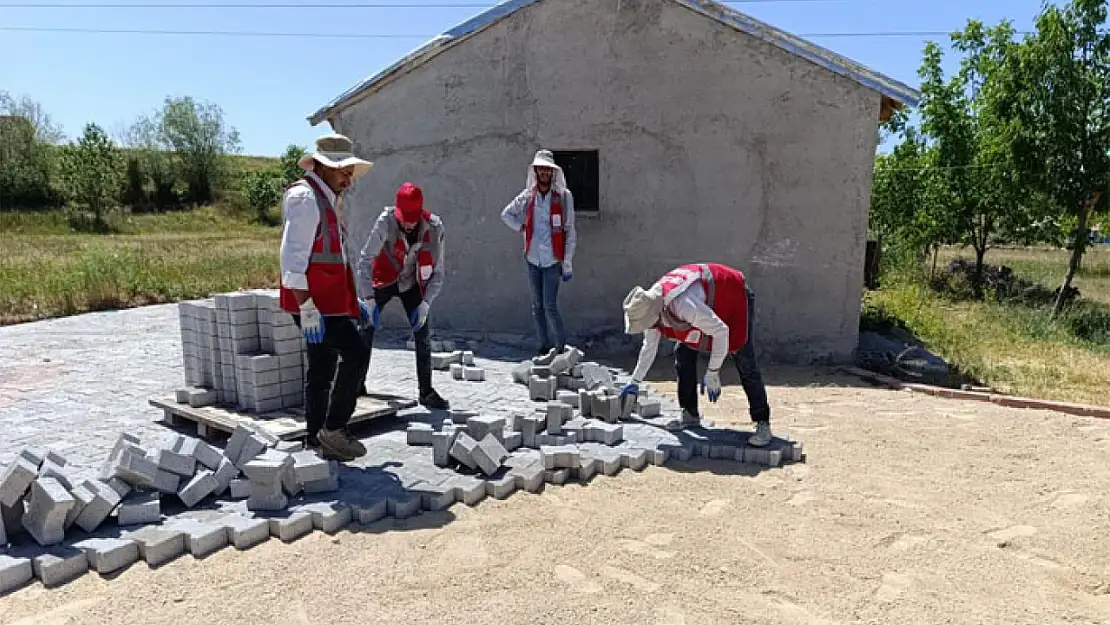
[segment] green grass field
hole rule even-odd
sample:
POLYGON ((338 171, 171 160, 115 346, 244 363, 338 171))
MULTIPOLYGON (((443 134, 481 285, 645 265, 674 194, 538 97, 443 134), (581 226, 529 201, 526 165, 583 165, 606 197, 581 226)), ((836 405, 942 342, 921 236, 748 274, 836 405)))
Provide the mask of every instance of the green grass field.
MULTIPOLYGON (((1088 251, 1075 284, 1081 292, 1081 303, 1054 321, 1045 307, 1014 303, 956 301, 933 292, 918 279, 903 274, 884 277, 882 288, 864 295, 864 326, 878 318, 896 319, 934 351, 963 372, 1002 392, 1063 401, 1110 404, 1107 394, 1110 389, 1110 251, 1102 248, 1088 251)), ((1049 249, 999 249, 987 253, 986 263, 1011 267, 1017 275, 1054 289, 1062 283, 1069 252, 1049 249)), ((970 254, 950 250, 943 252, 937 265, 941 269, 952 257, 974 258, 970 254)))

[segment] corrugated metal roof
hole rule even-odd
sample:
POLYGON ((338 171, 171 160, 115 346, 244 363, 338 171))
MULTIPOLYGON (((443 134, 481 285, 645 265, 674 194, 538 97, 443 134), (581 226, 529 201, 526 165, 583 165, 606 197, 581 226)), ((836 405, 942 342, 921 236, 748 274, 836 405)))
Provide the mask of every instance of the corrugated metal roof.
MULTIPOLYGON (((898 103, 916 107, 921 97, 917 90, 836 53, 774 27, 712 0, 670 0, 708 17, 810 61, 833 72, 851 79, 898 103)), ((369 77, 329 102, 308 118, 312 125, 319 124, 336 110, 347 106, 384 85, 389 79, 412 70, 453 46, 458 44, 521 9, 542 0, 507 0, 434 38, 379 72, 369 77)))

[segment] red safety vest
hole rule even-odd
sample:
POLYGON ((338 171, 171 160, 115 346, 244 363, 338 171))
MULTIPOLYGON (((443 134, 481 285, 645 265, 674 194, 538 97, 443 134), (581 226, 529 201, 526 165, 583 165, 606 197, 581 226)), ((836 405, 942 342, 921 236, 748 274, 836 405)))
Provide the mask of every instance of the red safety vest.
MULTIPOLYGON (((729 353, 735 352, 747 344, 748 310, 747 290, 744 275, 739 271, 717 263, 683 264, 663 276, 658 282, 662 285, 664 306, 668 304, 694 281, 700 282, 706 294, 706 303, 729 327, 729 353)), ((696 328, 687 324, 682 327, 673 327, 661 324, 657 328, 663 336, 682 343, 692 348, 708 351, 712 350, 712 339, 696 328)))
MULTIPOLYGON (((372 262, 372 284, 375 289, 393 284, 399 279, 409 247, 405 235, 390 212, 389 231, 379 253, 372 262)), ((442 223, 437 216, 426 210, 422 214, 423 222, 422 244, 416 255, 417 271, 417 281, 423 296, 426 291, 427 281, 431 278, 435 265, 436 254, 439 243, 442 223)))
MULTIPOLYGON (((360 312, 354 278, 354 272, 343 257, 342 242, 345 230, 340 223, 337 215, 320 186, 313 178, 305 177, 291 184, 287 188, 306 183, 313 189, 320 216, 306 274, 309 295, 322 315, 341 315, 357 318, 360 312)), ((298 314, 300 309, 292 290, 281 284, 279 294, 279 306, 287 312, 298 314)))
MULTIPOLYGON (((566 234, 561 196, 552 186, 550 190, 551 196, 550 215, 549 222, 551 230, 552 246, 555 258, 560 262, 564 260, 566 234)), ((525 226, 525 242, 524 249, 525 255, 529 252, 532 240, 534 228, 533 219, 537 191, 533 190, 526 211, 525 226)))

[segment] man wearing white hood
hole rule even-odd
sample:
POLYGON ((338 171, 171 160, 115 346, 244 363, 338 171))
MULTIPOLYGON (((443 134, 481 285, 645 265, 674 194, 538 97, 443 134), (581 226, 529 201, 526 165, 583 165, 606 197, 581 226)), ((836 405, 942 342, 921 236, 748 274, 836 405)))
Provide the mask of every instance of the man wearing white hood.
POLYGON ((756 361, 752 337, 754 297, 741 271, 716 263, 698 263, 679 266, 666 274, 646 290, 636 285, 628 294, 623 303, 626 334, 644 333, 644 339, 632 379, 621 391, 622 403, 626 397, 636 398, 642 382, 656 356, 659 341, 663 337, 676 341, 675 368, 678 379, 678 398, 682 413, 682 426, 699 424, 697 378, 698 351, 710 351, 708 367, 702 382, 702 393, 707 395, 710 402, 716 402, 721 392, 719 370, 726 356, 732 357, 748 400, 750 417, 757 429, 747 440, 752 446, 765 446, 771 442, 770 413, 766 391, 756 361))
POLYGON ((575 216, 572 195, 566 184, 564 172, 555 162, 551 151, 538 150, 528 171, 526 188, 503 209, 501 217, 506 225, 522 234, 524 252, 531 287, 533 320, 536 327, 540 355, 546 354, 553 348, 562 353, 566 343, 564 326, 557 304, 559 281, 568 282, 572 277, 572 261, 576 246, 575 216))

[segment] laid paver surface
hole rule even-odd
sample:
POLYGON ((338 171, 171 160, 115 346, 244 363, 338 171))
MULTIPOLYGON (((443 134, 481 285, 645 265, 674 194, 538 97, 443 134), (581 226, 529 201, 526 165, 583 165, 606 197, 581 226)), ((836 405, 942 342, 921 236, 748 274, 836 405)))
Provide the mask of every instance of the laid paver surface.
MULTIPOLYGON (((807 462, 773 470, 704 459, 561 487, 549 484, 541 494, 525 494, 359 527, 331 536, 317 531, 289 545, 273 539, 246 552, 226 548, 203 559, 179 558, 153 571, 140 562, 109 578, 90 573, 56 590, 33 585, 0 599, 0 621, 7 623, 178 623, 182 622, 321 623, 764 623, 1102 623, 1110 619, 1110 548, 1103 536, 1110 513, 1110 422, 876 389, 819 369, 775 367, 766 372, 776 424, 806 443, 807 462)), ((24 439, 3 442, 0 463, 7 463, 23 444, 45 445, 96 467, 123 428, 138 429, 141 436, 169 436, 145 398, 180 383, 173 307, 157 307, 0 329, 0 425, 24 439), (21 360, 32 372, 12 367, 21 360)), ((746 430, 744 394, 728 376, 722 401, 704 412, 718 423, 746 430)), ((386 374, 380 349, 371 368, 397 386, 385 392, 412 393, 413 354, 399 349, 386 374)), ((461 409, 463 393, 489 383, 450 383, 448 374, 436 374, 437 387, 461 409)), ((656 371, 667 379, 669 366, 662 353, 656 371)), ((673 394, 673 383, 656 384, 673 394)))

